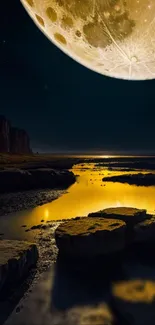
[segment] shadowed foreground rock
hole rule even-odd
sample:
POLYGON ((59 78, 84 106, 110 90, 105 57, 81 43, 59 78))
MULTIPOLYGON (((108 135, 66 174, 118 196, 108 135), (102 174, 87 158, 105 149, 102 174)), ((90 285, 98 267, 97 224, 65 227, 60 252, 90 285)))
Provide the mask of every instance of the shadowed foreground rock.
POLYGON ((107 294, 101 284, 101 281, 95 280, 93 275, 92 273, 91 282, 89 277, 91 270, 91 268, 84 279, 79 278, 79 273, 76 277, 74 270, 64 262, 60 269, 60 275, 55 279, 56 275, 56 271, 54 266, 47 271, 40 280, 37 286, 28 297, 19 303, 25 305, 18 314, 14 311, 10 318, 5 323, 5 325, 116 325, 115 321, 115 317, 108 303, 108 299, 107 294), (98 285, 102 290, 102 299, 97 299, 94 292, 98 285), (57 291, 55 293, 57 297, 57 305, 53 295, 53 291, 57 291), (65 304, 64 308, 60 307, 60 302, 63 300, 65 304), (96 281, 92 284, 93 279, 96 281), (54 289, 56 285, 56 290, 54 289))
POLYGON ((23 277, 29 270, 32 266, 35 266, 38 258, 38 251, 36 245, 28 242, 12 240, 0 240, 0 292, 4 287, 7 288, 12 285, 15 286, 16 282, 20 281, 23 277))
POLYGON ((155 282, 148 280, 134 280, 124 281, 114 284, 112 289, 113 297, 113 304, 123 324, 134 325, 147 325, 145 324, 154 325, 155 323, 155 282))
POLYGON ((138 223, 134 228, 134 240, 137 242, 144 241, 148 241, 155 238, 155 216, 152 216, 151 218, 138 223))
POLYGON ((119 219, 124 221, 128 226, 128 224, 131 225, 137 224, 137 223, 142 221, 148 218, 148 215, 146 214, 146 210, 142 209, 138 209, 130 207, 121 207, 117 208, 109 208, 92 213, 89 214, 88 217, 102 217, 111 219, 119 219))
POLYGON ((112 219, 96 218, 97 219, 84 217, 77 220, 72 220, 64 223, 59 226, 56 230, 55 235, 56 243, 59 249, 60 253, 67 255, 76 256, 81 256, 92 257, 104 254, 112 253, 123 249, 125 245, 125 236, 126 224, 121 220, 112 219))

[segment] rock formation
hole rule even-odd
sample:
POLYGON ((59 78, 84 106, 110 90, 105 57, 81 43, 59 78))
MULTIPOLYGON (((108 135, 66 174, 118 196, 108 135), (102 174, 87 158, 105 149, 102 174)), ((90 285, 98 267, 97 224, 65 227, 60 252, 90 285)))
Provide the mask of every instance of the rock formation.
POLYGON ((92 257, 101 255, 108 254, 121 250, 125 247, 125 242, 126 224, 122 220, 101 218, 94 218, 82 217, 78 220, 74 220, 68 221, 60 225, 56 230, 55 235, 56 243, 61 253, 65 255, 75 256, 82 257, 92 257))
POLYGON ((118 207, 114 208, 109 208, 95 212, 89 214, 88 217, 96 217, 100 218, 102 217, 111 219, 117 219, 122 220, 128 225, 134 225, 148 218, 148 215, 146 214, 146 210, 142 209, 138 209, 130 207, 118 207))
POLYGON ((10 124, 8 120, 3 116, 0 116, 0 152, 7 153, 10 151, 10 124))
POLYGON ((124 183, 132 185, 143 186, 154 186, 155 184, 155 174, 153 173, 145 173, 147 174, 141 173, 137 173, 139 174, 125 174, 110 176, 105 177, 101 180, 104 182, 115 182, 124 183))
POLYGON ((26 131, 24 130, 13 127, 11 125, 7 119, 3 116, 0 116, 0 152, 4 153, 23 154, 28 154, 32 153, 30 146, 30 140, 28 135, 26 131))
POLYGON ((0 240, 0 290, 4 287, 8 289, 11 285, 15 285, 15 283, 20 281, 23 277, 29 270, 31 268, 36 265, 38 258, 38 250, 36 245, 32 243, 28 242, 13 240, 0 240))
POLYGON ((61 171, 57 170, 44 168, 36 169, 31 169, 25 170, 14 168, 8 168, 10 169, 0 170, 0 193, 20 191, 25 190, 49 188, 52 189, 57 188, 65 189, 70 185, 71 185, 75 182, 76 178, 74 174, 70 171, 64 170, 66 171, 61 171))
POLYGON ((30 142, 29 137, 25 130, 20 129, 12 127, 10 130, 10 152, 14 154, 21 153, 27 154, 31 153, 30 144, 30 142))

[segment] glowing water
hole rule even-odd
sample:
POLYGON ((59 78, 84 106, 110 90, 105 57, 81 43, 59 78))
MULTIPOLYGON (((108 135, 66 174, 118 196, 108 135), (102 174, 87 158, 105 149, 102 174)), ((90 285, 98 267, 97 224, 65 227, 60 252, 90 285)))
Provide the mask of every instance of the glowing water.
POLYGON ((1 231, 5 231, 4 227, 8 229, 8 220, 9 222, 9 228, 12 235, 13 231, 19 238, 19 229, 22 236, 26 235, 25 229, 21 228, 21 225, 26 224, 28 228, 40 224, 42 219, 46 222, 50 220, 59 220, 65 218, 72 218, 78 216, 87 216, 88 213, 109 207, 121 206, 125 206, 141 208, 145 208, 150 212, 155 213, 155 186, 146 187, 144 186, 133 186, 127 184, 113 183, 105 183, 101 180, 104 176, 118 174, 122 174, 122 172, 116 172, 101 168, 95 168, 93 164, 79 166, 78 165, 73 168, 73 172, 78 175, 76 183, 69 188, 67 193, 63 195, 58 199, 50 203, 35 208, 30 210, 23 211, 1 219, 1 225, 2 223, 1 231))

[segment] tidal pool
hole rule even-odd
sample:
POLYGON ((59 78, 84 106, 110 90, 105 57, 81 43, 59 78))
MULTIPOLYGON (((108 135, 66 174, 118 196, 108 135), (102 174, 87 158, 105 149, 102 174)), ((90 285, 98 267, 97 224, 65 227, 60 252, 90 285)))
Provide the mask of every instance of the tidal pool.
POLYGON ((77 180, 75 184, 69 187, 67 193, 63 195, 56 200, 44 205, 36 207, 36 208, 23 211, 6 216, 0 218, 1 232, 5 234, 5 237, 18 238, 24 238, 29 234, 25 232, 25 228, 20 227, 25 224, 29 228, 42 222, 40 221, 44 219, 44 223, 51 220, 56 220, 72 218, 78 216, 86 216, 91 212, 110 207, 126 206, 147 209, 148 212, 155 213, 155 186, 146 187, 144 186, 137 186, 125 184, 108 182, 103 183, 102 178, 107 175, 122 174, 122 172, 110 171, 101 167, 98 167, 91 163, 89 164, 76 165, 72 170, 77 175, 77 180))

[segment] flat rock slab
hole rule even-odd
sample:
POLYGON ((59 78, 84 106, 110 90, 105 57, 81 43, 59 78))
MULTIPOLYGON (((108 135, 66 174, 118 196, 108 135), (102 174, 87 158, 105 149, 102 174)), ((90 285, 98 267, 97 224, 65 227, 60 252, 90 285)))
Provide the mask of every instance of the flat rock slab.
POLYGON ((155 216, 153 216, 149 219, 145 220, 144 221, 137 224, 134 228, 134 240, 135 242, 148 241, 152 239, 155 239, 155 216))
POLYGON ((35 266, 38 258, 38 251, 36 245, 28 242, 23 241, 9 240, 0 240, 0 290, 5 286, 10 286, 10 284, 15 284, 15 282, 20 280, 32 266, 35 266))
POLYGON ((142 209, 138 209, 130 207, 121 207, 117 208, 109 208, 92 213, 89 214, 88 217, 102 217, 106 218, 119 219, 124 221, 128 225, 133 225, 148 218, 149 217, 146 213, 146 210, 142 209))
POLYGON ((113 296, 113 304, 124 324, 139 325, 147 325, 145 324, 154 325, 155 323, 155 281, 143 280, 135 280, 123 281, 119 283, 113 285, 113 290, 112 288, 113 296))
POLYGON ((126 225, 124 221, 115 219, 97 218, 92 218, 84 217, 77 220, 72 220, 64 223, 59 226, 56 230, 55 235, 56 243, 59 249, 60 253, 67 255, 76 256, 83 256, 92 257, 100 255, 112 253, 120 250, 124 248, 125 244, 125 235, 126 225))

